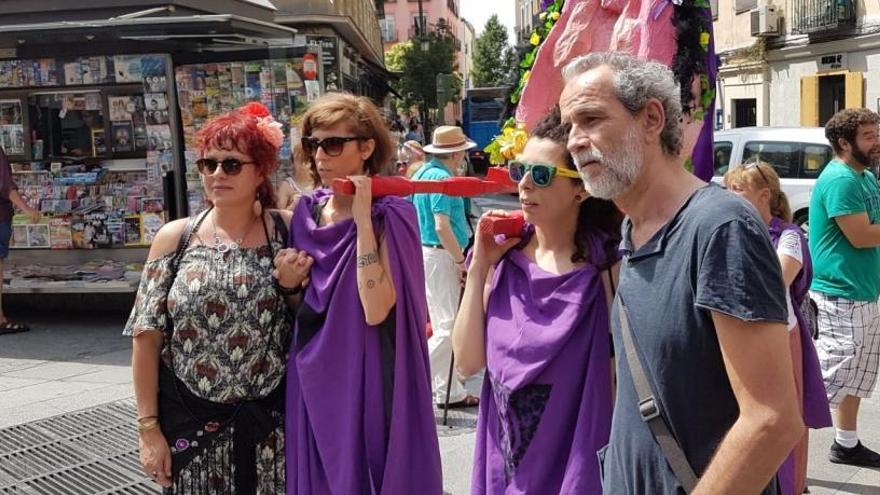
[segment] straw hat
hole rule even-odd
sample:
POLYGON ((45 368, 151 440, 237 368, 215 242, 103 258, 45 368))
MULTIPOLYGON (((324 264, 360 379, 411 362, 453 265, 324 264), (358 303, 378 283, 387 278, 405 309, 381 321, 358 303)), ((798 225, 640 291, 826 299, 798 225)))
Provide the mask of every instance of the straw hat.
POLYGON ((477 146, 476 142, 469 140, 460 127, 454 126, 440 126, 434 130, 433 134, 432 143, 424 147, 424 152, 435 154, 444 154, 467 150, 477 146))
POLYGON ((422 144, 417 141, 413 140, 409 140, 405 142, 404 141, 403 146, 419 153, 424 154, 424 150, 422 144))

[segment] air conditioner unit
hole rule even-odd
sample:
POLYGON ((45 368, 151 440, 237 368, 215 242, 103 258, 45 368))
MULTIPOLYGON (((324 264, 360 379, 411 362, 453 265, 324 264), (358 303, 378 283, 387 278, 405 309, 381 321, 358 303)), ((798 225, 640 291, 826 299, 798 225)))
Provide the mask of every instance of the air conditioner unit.
POLYGON ((762 5, 750 11, 751 29, 751 35, 758 37, 766 37, 779 36, 780 32, 779 26, 780 22, 776 7, 768 5, 762 5))

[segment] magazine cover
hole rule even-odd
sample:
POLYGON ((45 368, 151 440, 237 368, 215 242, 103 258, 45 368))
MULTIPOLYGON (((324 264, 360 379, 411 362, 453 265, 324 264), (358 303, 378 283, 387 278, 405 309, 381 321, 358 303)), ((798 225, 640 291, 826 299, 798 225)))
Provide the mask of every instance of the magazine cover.
POLYGON ((142 73, 145 91, 150 92, 163 92, 167 90, 166 67, 166 57, 161 55, 146 55, 141 58, 142 73))
POLYGON ((71 223, 69 219, 65 218, 53 218, 49 220, 49 232, 50 244, 52 249, 69 249, 73 247, 71 228, 71 223))
POLYGON ((167 124, 169 121, 169 114, 167 110, 151 110, 147 109, 146 112, 146 123, 149 125, 154 125, 167 124))
POLYGON ((77 61, 75 62, 65 63, 64 65, 65 85, 79 85, 83 84, 82 64, 77 61))
POLYGON ((139 199, 138 210, 144 213, 158 213, 164 211, 163 198, 161 197, 144 197, 139 199))
POLYGON ((28 242, 28 247, 33 248, 50 248, 49 224, 27 224, 28 242))
POLYGON ((125 83, 142 82, 143 77, 141 60, 142 56, 132 55, 118 55, 114 57, 114 67, 115 79, 117 83, 125 83))
POLYGON ((136 109, 136 104, 130 96, 108 96, 109 116, 111 121, 116 122, 132 121, 133 116, 132 115, 136 109))
POLYGON ((145 93, 144 96, 145 106, 146 110, 167 110, 168 108, 166 99, 166 95, 163 93, 145 93))
POLYGON ((166 123, 162 125, 147 125, 148 143, 148 151, 159 151, 172 149, 172 140, 170 128, 166 123))
POLYGON ((124 244, 128 246, 142 245, 142 224, 140 215, 128 215, 124 217, 124 244))
POLYGON ((141 215, 142 232, 141 239, 143 244, 152 244, 156 234, 165 222, 162 215, 158 213, 145 213, 141 215))
POLYGON ((111 132, 114 152, 119 153, 131 152, 134 151, 134 132, 132 122, 111 122, 111 132))
POLYGON ((76 218, 71 221, 70 229, 71 233, 72 248, 83 249, 90 247, 84 242, 84 230, 86 226, 86 222, 81 218, 76 218))
POLYGON ((110 244, 108 245, 111 247, 120 247, 125 246, 125 223, 121 220, 113 219, 106 222, 107 233, 110 244))
POLYGON ((12 224, 12 235, 10 245, 10 247, 15 248, 24 248, 28 247, 28 224, 12 224))

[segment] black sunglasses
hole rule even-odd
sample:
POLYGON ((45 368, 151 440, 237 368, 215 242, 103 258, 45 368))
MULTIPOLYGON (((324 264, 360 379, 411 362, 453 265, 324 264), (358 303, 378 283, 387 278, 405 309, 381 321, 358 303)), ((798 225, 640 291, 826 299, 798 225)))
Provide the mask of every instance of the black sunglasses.
POLYGON ((196 161, 196 163, 200 173, 206 175, 210 175, 214 174, 219 165, 227 176, 233 176, 240 173, 244 165, 256 163, 251 161, 245 162, 235 158, 227 158, 222 160, 218 160, 210 158, 201 158, 196 161))
POLYGON ((356 136, 354 137, 331 137, 320 139, 313 137, 303 137, 301 140, 302 147, 307 156, 314 157, 319 148, 323 148, 326 154, 332 157, 336 157, 342 154, 345 144, 351 141, 359 141, 367 138, 356 136))

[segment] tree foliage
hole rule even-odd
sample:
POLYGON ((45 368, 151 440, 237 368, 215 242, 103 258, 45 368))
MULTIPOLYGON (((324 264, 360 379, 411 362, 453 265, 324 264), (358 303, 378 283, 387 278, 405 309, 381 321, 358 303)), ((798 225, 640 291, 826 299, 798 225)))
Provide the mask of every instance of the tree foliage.
POLYGON ((497 15, 493 15, 487 22, 483 31, 477 38, 473 64, 474 87, 488 87, 501 86, 509 82, 511 64, 516 62, 511 60, 508 43, 508 34, 506 29, 500 22, 497 15))
POLYGON ((391 72, 399 73, 403 71, 403 63, 402 59, 405 52, 412 47, 412 43, 408 41, 397 43, 390 47, 388 51, 385 53, 384 58, 386 68, 391 72))
POLYGON ((429 33, 425 37, 427 50, 423 50, 423 43, 421 39, 416 39, 393 46, 386 56, 386 67, 399 75, 400 79, 392 84, 403 98, 405 106, 424 105, 428 108, 438 108, 437 95, 437 73, 453 74, 455 69, 453 45, 453 38, 447 30, 437 30, 429 33))

